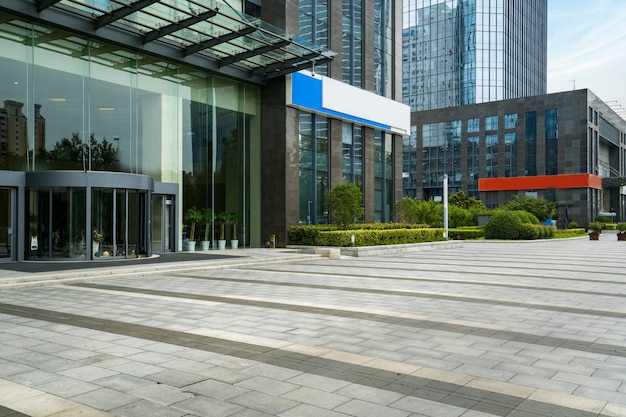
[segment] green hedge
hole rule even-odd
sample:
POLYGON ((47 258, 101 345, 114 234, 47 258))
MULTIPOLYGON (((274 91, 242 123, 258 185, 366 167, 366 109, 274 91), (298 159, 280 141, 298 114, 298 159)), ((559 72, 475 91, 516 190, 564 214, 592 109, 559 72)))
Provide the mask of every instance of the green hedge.
POLYGON ((484 239, 485 235, 484 227, 475 226, 473 227, 449 228, 448 231, 448 235, 450 239, 459 240, 473 240, 484 239))
POLYGON ((351 237, 354 233, 355 239, 355 246, 369 246, 399 244, 441 241, 443 240, 443 229, 438 228, 420 229, 367 230, 331 231, 321 231, 315 240, 314 245, 325 246, 332 246, 345 247, 352 246, 351 237))
MULTIPOLYGON (((290 244, 312 245, 316 245, 315 242, 321 232, 334 231, 339 231, 340 229, 337 225, 323 224, 316 225, 303 225, 291 226, 288 230, 290 244)), ((394 223, 358 223, 350 226, 350 231, 367 230, 392 230, 421 229, 428 228, 428 225, 418 224, 394 223)))

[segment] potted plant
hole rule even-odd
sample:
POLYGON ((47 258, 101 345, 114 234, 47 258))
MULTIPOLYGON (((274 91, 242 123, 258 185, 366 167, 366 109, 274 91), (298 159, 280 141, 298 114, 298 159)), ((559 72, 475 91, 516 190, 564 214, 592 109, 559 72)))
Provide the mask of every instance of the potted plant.
POLYGON ((228 221, 228 214, 225 212, 219 212, 215 214, 214 221, 216 225, 219 225, 220 229, 219 237, 218 242, 218 250, 224 250, 226 245, 225 234, 225 225, 228 221))
POLYGON ((618 230, 617 236, 617 240, 620 241, 626 241, 626 222, 621 222, 616 225, 616 229, 618 230))
POLYGON ((99 256, 100 254, 100 242, 103 240, 104 236, 104 230, 94 229, 92 232, 92 250, 93 256, 99 256))
POLYGON ((213 211, 209 208, 205 208, 202 212, 202 217, 205 227, 204 239, 201 243, 203 252, 205 250, 209 250, 210 246, 210 226, 213 221, 213 211))
POLYGON ((232 227, 231 244, 231 249, 238 249, 238 243, 239 241, 237 235, 237 229, 238 223, 242 222, 242 215, 238 212, 229 212, 228 215, 228 220, 232 227))
POLYGON ((196 224, 200 223, 203 219, 202 212, 198 209, 196 207, 192 207, 187 210, 184 215, 184 220, 189 223, 189 237, 187 243, 187 251, 194 251, 196 243, 195 240, 195 232, 196 224))
POLYGON ((602 223, 598 222, 590 222, 588 226, 588 228, 590 240, 599 240, 599 236, 602 231, 603 228, 602 223))

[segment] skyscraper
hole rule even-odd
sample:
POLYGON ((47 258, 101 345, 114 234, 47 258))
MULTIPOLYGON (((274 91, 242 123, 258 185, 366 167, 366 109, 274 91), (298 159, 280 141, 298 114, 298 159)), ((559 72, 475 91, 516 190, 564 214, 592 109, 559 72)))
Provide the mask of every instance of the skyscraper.
POLYGON ((547 0, 531 0, 520 2, 509 0, 405 0, 403 16, 403 102, 410 105, 412 112, 544 94, 547 92, 546 82, 547 54, 547 0))

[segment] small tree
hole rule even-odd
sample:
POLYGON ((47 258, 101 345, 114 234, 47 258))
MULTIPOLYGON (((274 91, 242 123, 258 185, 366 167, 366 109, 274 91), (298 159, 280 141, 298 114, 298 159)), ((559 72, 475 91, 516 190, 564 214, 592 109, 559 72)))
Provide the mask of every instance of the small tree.
POLYGON ((209 241, 210 228, 210 224, 213 222, 213 212, 211 208, 206 208, 202 211, 202 215, 203 221, 205 225, 205 230, 204 241, 209 241))
POLYGON ((448 199, 449 205, 458 207, 469 210, 487 211, 487 209, 483 202, 475 197, 467 195, 463 191, 459 191, 451 195, 450 195, 448 199))
POLYGON ((227 212, 219 212, 215 214, 215 224, 220 226, 220 229, 219 240, 225 240, 225 225, 229 220, 229 216, 227 212))
POLYGON ((201 211, 195 207, 192 207, 187 210, 184 215, 184 220, 190 223, 190 231, 189 238, 191 241, 195 241, 195 232, 196 224, 202 222, 203 218, 201 211))
POLYGON ((242 217, 241 213, 237 212, 229 212, 228 214, 227 212, 228 223, 230 223, 232 228, 232 232, 231 239, 234 240, 238 240, 237 233, 237 225, 242 221, 242 217))
POLYGON ((530 196, 515 196, 511 201, 502 207, 507 210, 523 210, 532 214, 535 216, 542 222, 555 216, 557 210, 557 206, 556 202, 550 201, 544 198, 537 198, 530 196))
POLYGON ((340 184, 336 186, 331 190, 326 193, 327 204, 331 221, 345 228, 350 225, 355 223, 357 219, 365 213, 362 204, 362 191, 353 183, 349 183, 340 184))

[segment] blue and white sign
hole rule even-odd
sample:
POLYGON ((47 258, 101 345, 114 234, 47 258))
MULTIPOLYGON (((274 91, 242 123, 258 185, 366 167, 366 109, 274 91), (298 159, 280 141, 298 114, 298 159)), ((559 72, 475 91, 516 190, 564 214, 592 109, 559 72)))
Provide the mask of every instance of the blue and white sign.
POLYGON ((401 103, 327 77, 319 75, 315 75, 308 71, 300 71, 287 76, 287 105, 311 112, 328 116, 401 135, 409 135, 410 129, 410 107, 401 103))

